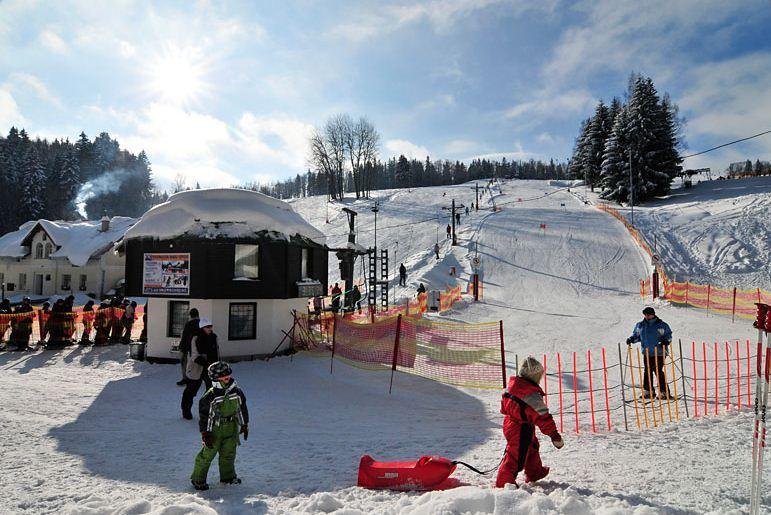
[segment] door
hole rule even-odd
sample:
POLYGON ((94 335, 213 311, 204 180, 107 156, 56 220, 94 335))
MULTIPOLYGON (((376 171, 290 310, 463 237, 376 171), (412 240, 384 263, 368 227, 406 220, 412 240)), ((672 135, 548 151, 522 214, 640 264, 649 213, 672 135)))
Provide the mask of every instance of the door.
POLYGON ((35 274, 34 279, 34 288, 33 293, 37 295, 42 295, 43 291, 43 275, 41 274, 35 274))

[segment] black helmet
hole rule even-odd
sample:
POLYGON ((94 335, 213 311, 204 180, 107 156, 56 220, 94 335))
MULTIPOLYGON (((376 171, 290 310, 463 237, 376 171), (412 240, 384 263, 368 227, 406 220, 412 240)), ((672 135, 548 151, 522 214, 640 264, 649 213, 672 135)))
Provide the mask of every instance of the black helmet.
POLYGON ((232 370, 230 366, 227 362, 222 361, 218 361, 211 364, 208 368, 208 372, 209 378, 213 381, 215 381, 222 377, 232 375, 232 370))
POLYGON ((651 307, 647 307, 643 309, 642 313, 645 315, 655 315, 655 310, 651 307))

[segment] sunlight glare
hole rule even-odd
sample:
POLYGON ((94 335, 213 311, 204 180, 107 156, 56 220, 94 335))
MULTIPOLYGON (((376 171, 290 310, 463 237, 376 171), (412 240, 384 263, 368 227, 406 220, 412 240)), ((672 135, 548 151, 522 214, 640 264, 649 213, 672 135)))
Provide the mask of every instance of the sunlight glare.
POLYGON ((191 47, 183 48, 169 45, 162 53, 153 60, 148 70, 149 79, 148 88, 152 94, 159 96, 162 101, 175 104, 186 105, 198 99, 206 90, 208 86, 204 79, 207 70, 207 66, 199 49, 191 47))

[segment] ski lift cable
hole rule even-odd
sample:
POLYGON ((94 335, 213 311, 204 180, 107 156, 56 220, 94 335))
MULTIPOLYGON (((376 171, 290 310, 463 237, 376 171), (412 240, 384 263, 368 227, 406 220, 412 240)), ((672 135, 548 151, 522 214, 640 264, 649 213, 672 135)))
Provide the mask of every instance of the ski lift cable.
POLYGON ((684 156, 682 157, 685 159, 707 153, 723 147, 725 147, 737 143, 748 140, 771 133, 771 130, 766 130, 766 131, 747 137, 716 146, 709 149, 692 154, 684 156))

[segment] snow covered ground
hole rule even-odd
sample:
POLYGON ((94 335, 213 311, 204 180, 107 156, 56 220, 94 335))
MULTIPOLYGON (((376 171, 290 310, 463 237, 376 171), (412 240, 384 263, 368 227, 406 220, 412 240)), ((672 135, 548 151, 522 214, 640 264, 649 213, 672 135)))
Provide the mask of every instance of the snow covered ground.
MULTIPOLYGON (((336 365, 331 375, 328 360, 305 355, 233 364, 236 377, 247 395, 252 416, 249 441, 240 446, 236 469, 245 482, 238 486, 219 486, 216 465, 210 473, 211 491, 194 494, 187 480, 198 445, 197 425, 180 418, 179 366, 150 364, 129 360, 125 346, 28 354, 0 353, 0 388, 6 393, 0 420, 3 479, 0 488, 0 513, 405 513, 742 513, 748 509, 751 415, 732 412, 641 431, 565 434, 566 447, 558 451, 545 442, 541 451, 552 472, 544 481, 518 489, 493 489, 494 478, 479 476, 463 468, 454 473, 458 487, 430 493, 369 491, 355 487, 359 457, 367 452, 377 459, 407 459, 430 453, 462 460, 484 469, 495 467, 503 451, 498 391, 457 388, 398 373, 391 396, 388 392, 389 374, 336 365)), ((389 248, 393 284, 400 261, 409 269, 407 287, 395 289, 397 300, 411 297, 420 281, 437 290, 467 281, 471 258, 478 251, 483 266, 484 302, 462 301, 441 317, 456 321, 503 320, 508 356, 613 347, 627 336, 644 305, 637 292, 637 280, 648 273, 647 260, 618 221, 584 203, 573 194, 540 181, 510 181, 493 194, 502 211, 491 212, 486 194, 480 211, 462 217, 455 248, 444 235, 451 198, 468 205, 475 199, 470 185, 375 192, 380 202, 377 223, 378 248, 389 248), (439 261, 431 250, 437 240, 441 246, 439 261), (448 275, 454 265, 459 278, 448 275)), ((661 202, 661 210, 635 209, 640 225, 669 222, 665 264, 682 262, 694 281, 720 276, 712 260, 689 241, 691 226, 681 222, 710 202, 710 212, 722 214, 700 224, 711 253, 740 241, 728 226, 751 205, 759 208, 768 200, 716 195, 675 208, 677 197, 661 202)), ((673 326, 676 338, 716 340, 756 338, 749 323, 659 303, 656 312, 673 326)), ((323 197, 293 201, 293 207, 327 236, 329 246, 342 246, 348 233, 341 203, 330 204, 328 225, 323 197)), ((374 244, 372 201, 345 200, 344 205, 357 211, 358 242, 366 246, 374 244)), ((761 280, 767 268, 749 260, 741 275, 761 280)), ((769 242, 754 241, 753 255, 769 256, 769 242)), ((771 489, 767 488, 763 508, 771 510, 771 489)), ((725 264, 742 252, 723 252, 725 264)), ((330 281, 337 272, 336 262, 330 260, 330 281)), ((768 289, 768 281, 750 284, 768 289)))

